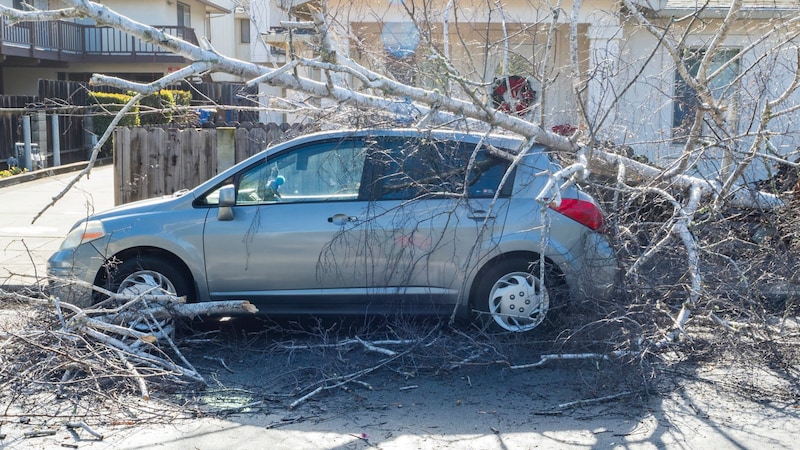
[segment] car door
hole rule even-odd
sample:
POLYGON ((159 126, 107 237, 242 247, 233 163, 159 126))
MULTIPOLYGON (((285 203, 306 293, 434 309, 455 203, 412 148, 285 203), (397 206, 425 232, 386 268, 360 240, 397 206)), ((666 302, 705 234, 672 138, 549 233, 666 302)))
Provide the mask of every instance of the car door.
POLYGON ((362 178, 366 151, 359 141, 339 140, 312 143, 271 156, 234 176, 236 199, 232 220, 220 220, 211 209, 203 236, 208 287, 212 299, 243 299, 271 304, 265 311, 320 310, 337 308, 337 303, 349 303, 365 286, 363 217, 368 204, 361 191, 362 178))
POLYGON ((373 177, 369 221, 366 225, 368 266, 372 268, 368 278, 375 292, 384 292, 391 297, 385 301, 396 302, 401 309, 412 308, 416 312, 441 312, 457 301, 466 275, 501 233, 513 180, 513 171, 501 187, 501 181, 510 165, 509 160, 492 156, 470 144, 444 140, 398 138, 380 140, 380 151, 371 151, 367 166, 373 177))

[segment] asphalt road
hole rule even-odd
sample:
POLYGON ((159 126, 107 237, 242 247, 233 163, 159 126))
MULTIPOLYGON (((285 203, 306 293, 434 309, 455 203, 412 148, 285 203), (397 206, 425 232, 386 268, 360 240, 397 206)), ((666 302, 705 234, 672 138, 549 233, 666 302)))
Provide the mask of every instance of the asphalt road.
POLYGON ((91 213, 108 209, 114 206, 114 196, 113 165, 94 167, 88 177, 83 178, 52 206, 47 208, 53 200, 80 172, 72 172, 50 175, 45 172, 22 183, 0 187, 0 272, 0 288, 7 289, 34 285, 45 282, 47 258, 56 251, 69 230, 77 221, 91 213))

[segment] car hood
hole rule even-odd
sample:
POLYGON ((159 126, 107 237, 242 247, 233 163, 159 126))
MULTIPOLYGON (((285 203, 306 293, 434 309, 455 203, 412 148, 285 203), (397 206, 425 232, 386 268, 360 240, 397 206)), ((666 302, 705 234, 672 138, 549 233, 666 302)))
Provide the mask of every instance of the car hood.
POLYGON ((176 209, 181 207, 188 203, 190 206, 195 196, 189 191, 184 190, 168 196, 137 201, 117 206, 108 210, 90 216, 88 220, 99 220, 118 219, 127 216, 160 210, 164 211, 176 209))

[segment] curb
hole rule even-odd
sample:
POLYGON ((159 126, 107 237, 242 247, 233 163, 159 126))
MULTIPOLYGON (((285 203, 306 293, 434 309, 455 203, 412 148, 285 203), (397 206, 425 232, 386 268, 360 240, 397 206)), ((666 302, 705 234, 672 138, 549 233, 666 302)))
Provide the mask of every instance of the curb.
MULTIPOLYGON (((87 166, 88 161, 81 161, 54 167, 46 168, 11 176, 10 177, 0 178, 0 188, 11 186, 38 179, 82 170, 87 166)), ((95 160, 94 167, 99 167, 113 163, 113 157, 106 157, 95 160)))

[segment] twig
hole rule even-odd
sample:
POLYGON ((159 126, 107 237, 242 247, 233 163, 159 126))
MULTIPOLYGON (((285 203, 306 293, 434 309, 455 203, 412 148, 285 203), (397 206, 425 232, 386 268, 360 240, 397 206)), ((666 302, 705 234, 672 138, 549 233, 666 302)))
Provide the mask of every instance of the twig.
POLYGON ((296 406, 312 397, 317 394, 325 390, 340 386, 345 383, 339 383, 332 387, 318 386, 317 388, 301 397, 290 404, 289 407, 291 409, 295 408, 296 406))
POLYGON ((139 387, 141 394, 141 398, 144 400, 149 400, 149 390, 145 381, 145 380, 136 368, 125 356, 122 351, 116 350, 117 355, 123 362, 130 372, 132 377, 135 379, 139 387))
POLYGON ((266 425, 264 429, 270 429, 301 422, 308 419, 313 419, 319 416, 298 416, 290 419, 281 420, 280 422, 276 422, 266 425))
MULTIPOLYGON (((160 322, 155 319, 151 313, 149 313, 149 309, 145 310, 145 311, 151 318, 155 323, 161 334, 175 354, 179 360, 183 363, 185 368, 191 373, 199 379, 198 381, 205 383, 205 381, 199 373, 193 366, 184 356, 177 346, 168 334, 164 330, 161 326, 160 322)), ((243 302, 245 303, 249 305, 249 302, 243 302)))
POLYGON ((90 434, 97 438, 99 440, 103 440, 104 436, 90 428, 86 423, 82 422, 69 422, 65 424, 68 429, 81 428, 85 430, 90 434))
POLYGON ((308 350, 316 348, 338 348, 350 346, 356 344, 362 345, 367 350, 383 354, 389 356, 396 356, 398 352, 378 346, 381 345, 415 345, 421 341, 417 340, 388 340, 366 341, 357 336, 354 338, 346 339, 333 343, 328 344, 306 345, 282 345, 281 348, 288 350, 308 350))
POLYGON ((540 360, 534 363, 510 366, 509 369, 523 369, 540 367, 551 361, 560 360, 577 360, 584 359, 609 360, 613 357, 619 357, 634 353, 635 352, 621 351, 616 351, 608 354, 594 353, 566 354, 548 354, 540 356, 540 360))
POLYGON ((373 391, 374 389, 369 383, 359 380, 352 380, 351 383, 359 384, 360 385, 368 390, 373 391))
POLYGON ((235 373, 235 371, 234 371, 228 367, 223 358, 219 357, 203 356, 204 359, 218 362, 225 369, 229 372, 231 373, 235 373))
POLYGON ((751 324, 732 321, 726 320, 721 318, 712 312, 710 316, 713 321, 719 325, 733 332, 737 332, 743 329, 747 329, 752 328, 751 324))
MULTIPOLYGON (((355 380, 380 368, 408 354, 413 350, 414 345, 404 351, 393 356, 383 360, 376 365, 371 367, 354 372, 350 374, 322 381, 322 383, 337 381, 333 384, 329 385, 322 384, 307 394, 296 400, 289 405, 289 409, 293 408, 317 394, 324 391, 334 389, 355 380)), ((414 341, 416 345, 429 337, 434 330, 430 330, 428 334, 422 338, 414 341)))
POLYGON ((372 443, 369 441, 370 437, 364 433, 359 434, 361 435, 350 433, 351 436, 361 440, 366 444, 371 447, 378 447, 377 445, 372 443))
POLYGON ((582 406, 586 406, 613 400, 626 396, 632 395, 634 393, 631 391, 626 391, 620 393, 596 398, 581 400, 559 404, 558 408, 562 409, 566 409, 574 407, 582 406))
POLYGON ((384 354, 388 356, 395 356, 397 353, 394 351, 380 347, 368 342, 364 341, 360 338, 356 336, 355 340, 366 348, 367 350, 375 352, 384 354))
POLYGON ((23 436, 26 438, 31 438, 48 436, 52 436, 56 434, 56 430, 35 430, 37 431, 33 431, 25 432, 23 436))
POLYGON ((264 405, 265 401, 263 400, 256 401, 246 404, 240 406, 232 407, 217 410, 213 411, 217 414, 232 414, 241 412, 248 408, 259 407, 264 405))
POLYGON ((185 367, 181 367, 172 362, 145 352, 134 349, 120 341, 111 337, 87 328, 86 333, 93 338, 105 344, 123 351, 146 363, 150 364, 154 367, 168 370, 181 376, 185 376, 193 380, 205 383, 205 381, 201 375, 192 368, 185 367))

